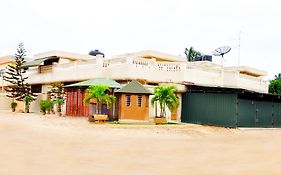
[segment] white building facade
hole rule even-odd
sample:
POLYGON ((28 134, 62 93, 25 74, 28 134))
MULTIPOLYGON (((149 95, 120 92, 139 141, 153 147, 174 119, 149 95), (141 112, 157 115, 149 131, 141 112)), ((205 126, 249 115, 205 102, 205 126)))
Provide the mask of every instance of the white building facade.
MULTIPOLYGON (((28 83, 31 85, 42 85, 42 91, 40 95, 43 99, 50 88, 50 83, 57 82, 69 83, 82 81, 97 78, 102 78, 113 79, 121 83, 130 80, 142 80, 147 86, 152 85, 156 85, 159 83, 170 83, 177 84, 183 93, 185 90, 183 84, 193 84, 202 86, 239 88, 264 93, 268 93, 268 81, 265 80, 266 72, 264 71, 249 67, 244 66, 234 67, 223 67, 220 65, 207 61, 187 62, 186 58, 154 51, 144 51, 116 56, 109 58, 105 58, 99 55, 94 56, 58 51, 51 51, 35 55, 34 56, 34 61, 28 62, 26 65, 28 78, 28 83)), ((39 109, 38 100, 30 110, 38 111, 39 109)))

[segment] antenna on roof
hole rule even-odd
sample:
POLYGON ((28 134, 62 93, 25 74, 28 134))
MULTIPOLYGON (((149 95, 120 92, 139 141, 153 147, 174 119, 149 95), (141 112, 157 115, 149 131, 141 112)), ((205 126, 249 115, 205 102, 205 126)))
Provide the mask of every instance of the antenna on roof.
POLYGON ((223 46, 221 47, 220 47, 214 50, 213 53, 214 56, 221 56, 221 64, 223 67, 224 55, 228 53, 231 49, 229 46, 223 46))

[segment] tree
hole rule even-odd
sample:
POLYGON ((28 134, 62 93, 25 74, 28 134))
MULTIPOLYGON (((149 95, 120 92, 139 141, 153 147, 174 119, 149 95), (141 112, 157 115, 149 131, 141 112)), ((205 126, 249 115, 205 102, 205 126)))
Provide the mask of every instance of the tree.
MULTIPOLYGON (((167 106, 168 108, 171 112, 176 109, 179 105, 179 101, 175 93, 177 91, 176 87, 172 86, 164 86, 166 87, 161 86, 157 86, 154 90, 154 96, 151 100, 151 104, 153 105, 158 102, 159 102, 160 110, 160 117, 166 117, 166 115, 165 110, 167 106)), ((156 115, 157 117, 157 114, 156 115)))
POLYGON ((62 109, 62 105, 63 105, 65 101, 64 97, 63 84, 61 83, 53 83, 50 92, 51 97, 55 105, 56 103, 57 105, 57 113, 58 111, 59 115, 61 115, 62 109))
POLYGON ((25 76, 26 70, 22 68, 22 66, 25 62, 25 54, 26 52, 22 43, 20 43, 16 53, 15 56, 15 63, 9 64, 6 69, 7 69, 5 74, 3 77, 3 79, 11 84, 6 91, 8 92, 8 95, 6 95, 14 100, 20 101, 24 101, 25 96, 26 98, 29 102, 25 104, 29 105, 25 108, 29 109, 30 102, 34 100, 35 100, 36 95, 34 95, 31 91, 31 87, 25 82, 28 78, 29 77, 25 76))
POLYGON ((275 75, 275 80, 280 80, 281 82, 281 73, 277 74, 279 75, 275 75))
POLYGON ((107 104, 107 108, 110 108, 116 99, 117 98, 113 95, 109 95, 108 92, 111 92, 110 88, 108 86, 104 85, 97 85, 95 86, 90 86, 90 87, 86 89, 86 93, 87 93, 85 98, 84 101, 85 104, 89 104, 91 99, 92 99, 96 102, 97 106, 96 111, 97 114, 101 114, 101 106, 103 102, 107 104))
POLYGON ((191 46, 189 49, 185 48, 185 52, 184 52, 186 55, 187 59, 189 62, 193 62, 196 57, 198 56, 202 56, 202 53, 198 51, 197 51, 191 46))
POLYGON ((275 79, 270 81, 269 88, 269 93, 277 94, 281 94, 281 73, 277 74, 279 75, 275 75, 275 79))

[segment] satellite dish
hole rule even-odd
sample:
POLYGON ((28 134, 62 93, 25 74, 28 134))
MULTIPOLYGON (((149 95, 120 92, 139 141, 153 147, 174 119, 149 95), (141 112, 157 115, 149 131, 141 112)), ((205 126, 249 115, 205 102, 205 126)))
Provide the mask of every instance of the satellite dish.
POLYGON ((229 52, 230 52, 231 48, 228 46, 223 46, 221 47, 220 47, 214 50, 213 53, 214 56, 221 56, 222 58, 221 63, 223 67, 223 63, 224 59, 223 56, 229 52))

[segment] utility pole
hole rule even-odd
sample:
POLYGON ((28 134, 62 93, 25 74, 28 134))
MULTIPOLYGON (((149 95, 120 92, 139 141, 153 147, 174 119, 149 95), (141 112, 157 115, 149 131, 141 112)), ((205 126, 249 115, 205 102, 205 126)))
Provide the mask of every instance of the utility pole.
POLYGON ((239 31, 239 38, 238 51, 238 66, 240 66, 240 55, 241 41, 241 33, 243 32, 239 31))

